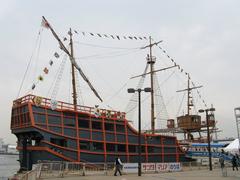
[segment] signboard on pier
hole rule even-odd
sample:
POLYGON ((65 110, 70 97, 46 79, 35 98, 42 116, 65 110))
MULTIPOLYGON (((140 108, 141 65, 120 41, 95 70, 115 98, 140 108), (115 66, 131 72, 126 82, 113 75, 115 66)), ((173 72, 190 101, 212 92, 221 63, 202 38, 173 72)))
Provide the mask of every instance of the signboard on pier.
MULTIPOLYGON (((183 170, 180 163, 142 163, 142 167, 141 168, 143 173, 158 172, 175 172, 183 170)), ((138 171, 138 163, 124 163, 123 166, 123 172, 128 173, 137 173, 138 171)))

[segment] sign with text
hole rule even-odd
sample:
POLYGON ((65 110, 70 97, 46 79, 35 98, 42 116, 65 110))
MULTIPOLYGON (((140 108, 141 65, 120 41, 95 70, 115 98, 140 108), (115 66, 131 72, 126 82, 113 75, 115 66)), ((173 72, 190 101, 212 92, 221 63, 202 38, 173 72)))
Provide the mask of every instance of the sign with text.
MULTIPOLYGON (((142 172, 172 172, 181 171, 182 169, 181 164, 179 163, 142 163, 141 166, 142 164, 141 168, 142 172)), ((122 171, 126 173, 137 173, 138 171, 138 163, 125 163, 124 162, 122 171)))
POLYGON ((142 171, 145 172, 155 172, 156 170, 156 163, 142 163, 142 171))
POLYGON ((181 168, 181 164, 179 163, 156 163, 156 171, 159 172, 174 172, 183 170, 181 168))
POLYGON ((122 171, 126 173, 137 173, 138 171, 138 163, 123 163, 123 167, 122 171))

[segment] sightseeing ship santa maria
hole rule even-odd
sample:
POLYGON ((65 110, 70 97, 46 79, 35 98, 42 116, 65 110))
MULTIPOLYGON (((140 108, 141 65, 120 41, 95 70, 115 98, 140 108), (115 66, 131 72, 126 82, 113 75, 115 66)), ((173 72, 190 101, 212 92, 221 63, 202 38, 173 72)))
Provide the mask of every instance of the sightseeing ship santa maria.
MULTIPOLYGON (((32 80, 28 81, 28 90, 20 96, 23 87, 29 73, 33 57, 31 57, 22 81, 17 99, 13 101, 11 123, 11 132, 17 136, 17 147, 19 154, 20 165, 22 169, 30 170, 35 163, 46 160, 51 161, 92 162, 113 162, 118 155, 123 162, 138 162, 138 132, 133 125, 139 118, 132 115, 134 111, 138 112, 138 102, 142 102, 142 113, 146 111, 150 114, 150 118, 143 116, 143 130, 141 132, 141 154, 142 162, 181 162, 189 160, 175 135, 177 128, 174 124, 174 120, 165 115, 169 106, 164 103, 162 94, 160 88, 176 71, 188 78, 188 88, 186 89, 188 93, 188 111, 178 118, 178 123, 182 126, 184 122, 190 121, 194 125, 201 121, 200 116, 196 115, 191 115, 191 107, 193 99, 191 96, 191 90, 201 88, 197 86, 192 82, 193 87, 190 87, 190 75, 183 70, 166 52, 161 46, 162 41, 155 41, 150 37, 126 35, 114 35, 102 33, 93 33, 77 30, 69 29, 67 35, 63 37, 58 35, 51 24, 43 17, 40 30, 38 34, 35 59, 41 59, 42 63, 47 59, 46 65, 39 69, 42 71, 38 74, 37 65, 33 70, 32 80), (146 62, 138 60, 138 63, 146 66, 142 74, 138 75, 131 71, 132 76, 128 76, 128 81, 135 80, 139 80, 138 84, 134 86, 136 91, 134 94, 128 94, 126 84, 122 85, 120 89, 114 92, 113 88, 106 107, 102 107, 105 100, 83 71, 83 69, 78 60, 82 58, 75 57, 75 51, 74 44, 77 44, 80 37, 87 39, 94 39, 117 42, 124 41, 128 43, 132 41, 140 43, 139 47, 135 48, 119 48, 104 44, 102 46, 89 43, 82 43, 82 45, 90 46, 92 49, 97 47, 116 50, 104 55, 109 58, 120 57, 126 57, 130 52, 149 51, 142 59, 146 62), (52 52, 52 57, 48 57, 40 58, 41 43, 43 43, 43 32, 52 35, 54 42, 59 46, 57 50, 52 52), (113 110, 111 101, 121 90, 125 96, 131 96, 125 111, 113 110), (152 55, 154 47, 163 53, 169 61, 169 66, 159 69, 155 69, 156 57, 152 55), (54 77, 46 94, 37 91, 52 74, 54 77), (80 104, 80 99, 84 91, 89 91, 93 93, 87 95, 86 103, 96 97, 94 104, 89 106, 84 105, 83 100, 80 104), (65 77, 64 72, 65 64, 70 64, 69 82, 64 84, 64 87, 60 88, 61 83, 65 77), (161 84, 158 83, 157 74, 167 71, 171 71, 162 82, 161 84), (67 97, 60 95, 64 91, 68 91, 68 84, 71 88, 70 95, 72 99, 67 102, 67 97), (166 133, 160 122, 174 131, 166 133), (84 89, 79 88, 79 83, 80 79, 88 87, 84 89), (147 88, 143 87, 145 78, 149 81, 147 88), (138 101, 138 94, 140 98, 140 89, 142 92, 143 99, 138 101), (57 73, 53 75, 54 68, 57 73), (58 68, 54 67, 58 63, 58 68), (58 98, 62 100, 55 100, 58 98)), ((121 72, 117 70, 122 68, 121 73, 124 74, 125 69, 118 65, 122 62, 117 62, 115 66, 111 64, 111 72, 121 72)), ((190 131, 181 131, 185 136, 185 140, 189 139, 194 140, 190 131)), ((120 79, 112 79, 113 74, 109 74, 109 87, 111 87, 111 80, 115 85, 120 79)), ((101 59, 103 56, 98 55, 85 56, 85 60, 92 57, 101 59)), ((138 64, 132 64, 129 60, 128 67, 133 66, 132 70, 138 64)), ((110 66, 109 60, 105 67, 107 71, 110 66)), ((104 66, 100 66, 99 73, 103 70, 104 66)), ((50 49, 50 45, 46 44, 46 49, 50 49)), ((114 75, 120 78, 125 75, 114 75)), ((196 94, 200 96, 198 89, 196 94)), ((181 108, 177 108, 179 114, 181 108)), ((46 90, 47 86, 42 88, 46 90)), ((98 73, 98 69, 94 71, 98 73)))

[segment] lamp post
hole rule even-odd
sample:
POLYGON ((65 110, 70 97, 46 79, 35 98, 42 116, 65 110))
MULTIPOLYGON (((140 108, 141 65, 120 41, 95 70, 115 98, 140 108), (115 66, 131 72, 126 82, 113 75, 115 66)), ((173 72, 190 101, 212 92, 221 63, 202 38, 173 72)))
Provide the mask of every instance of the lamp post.
POLYGON ((137 89, 129 88, 128 91, 128 93, 133 93, 138 92, 138 176, 141 176, 141 93, 142 91, 147 92, 151 92, 152 90, 151 88, 137 89))
POLYGON ((207 131, 207 138, 208 146, 209 160, 209 170, 212 171, 212 156, 210 143, 210 139, 209 124, 209 116, 208 112, 210 111, 211 112, 215 111, 215 108, 211 108, 209 109, 204 109, 206 110, 201 109, 200 108, 199 113, 201 113, 205 112, 206 114, 207 131))

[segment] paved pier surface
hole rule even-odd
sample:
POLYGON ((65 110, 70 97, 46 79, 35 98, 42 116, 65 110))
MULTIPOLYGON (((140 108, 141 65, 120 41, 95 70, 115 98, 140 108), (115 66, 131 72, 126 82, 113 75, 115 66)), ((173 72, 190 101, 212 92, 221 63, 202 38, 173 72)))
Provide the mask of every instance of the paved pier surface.
MULTIPOLYGON (((162 173, 154 174, 142 174, 142 176, 140 177, 136 175, 138 174, 131 174, 119 176, 114 176, 110 174, 106 176, 102 175, 90 175, 82 176, 68 177, 64 177, 64 179, 69 180, 116 180, 137 180, 141 179, 152 180, 158 180, 156 179, 163 180, 219 180, 223 179, 228 180, 226 179, 233 180, 240 180, 240 170, 238 171, 234 171, 233 172, 231 168, 227 168, 227 177, 223 177, 222 174, 221 169, 214 169, 213 171, 205 170, 181 171, 183 172, 162 173)), ((60 178, 53 178, 56 180, 62 179, 60 178)))

